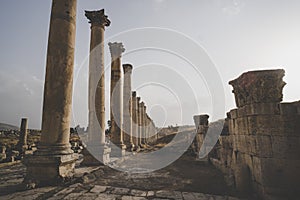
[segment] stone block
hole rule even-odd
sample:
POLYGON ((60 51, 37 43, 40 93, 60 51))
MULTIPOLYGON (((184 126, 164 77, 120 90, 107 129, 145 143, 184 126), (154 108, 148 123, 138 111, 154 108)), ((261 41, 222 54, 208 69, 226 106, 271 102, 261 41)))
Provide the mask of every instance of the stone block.
POLYGON ((288 136, 272 136, 272 145, 273 157, 276 158, 293 159, 300 160, 300 137, 292 136, 286 137, 288 136))
POLYGON ((126 188, 112 187, 112 189, 111 193, 114 194, 121 195, 125 195, 129 193, 130 189, 126 188))
POLYGON ((271 136, 257 135, 259 136, 255 136, 255 148, 253 148, 254 152, 253 153, 259 157, 271 157, 273 156, 272 147, 272 143, 271 136))
POLYGON ((182 199, 182 195, 181 192, 177 191, 172 191, 158 190, 160 191, 156 191, 155 195, 157 196, 155 197, 163 198, 167 198, 178 199, 182 199))
POLYGON ((251 180, 250 171, 249 167, 245 164, 243 163, 239 163, 241 164, 236 165, 234 170, 235 178, 236 189, 241 193, 244 194, 248 194, 250 191, 251 180))
POLYGON ((282 131, 281 135, 292 136, 299 136, 300 130, 300 115, 282 115, 282 127, 283 131, 282 131))
POLYGON ((230 119, 236 119, 238 116, 238 109, 234 109, 229 112, 230 119))
POLYGON ((269 186, 267 187, 278 188, 285 188, 291 191, 297 190, 299 189, 300 181, 299 176, 300 178, 300 160, 279 159, 271 158, 265 158, 260 160, 261 166, 261 183, 264 187, 269 186))
POLYGON ((148 191, 147 193, 147 197, 151 197, 155 195, 155 192, 153 191, 148 191))
POLYGON ((128 196, 124 196, 123 195, 122 200, 146 200, 146 198, 142 197, 128 196))
POLYGON ((228 120, 228 122, 229 134, 232 135, 236 134, 235 131, 235 119, 232 119, 228 120))
POLYGON ((32 183, 40 185, 50 185, 59 183, 69 179, 73 177, 74 173, 74 169, 77 158, 76 154, 71 154, 67 155, 63 155, 51 156, 53 155, 45 156, 39 156, 35 155, 26 157, 23 161, 24 164, 27 168, 27 173, 24 182, 32 184, 32 183), (48 177, 53 177, 51 178, 48 177))
POLYGON ((220 142, 220 146, 221 144, 222 148, 228 149, 232 149, 233 147, 233 140, 231 135, 227 136, 220 136, 219 140, 220 142))
POLYGON ((105 186, 95 185, 91 190, 90 192, 93 193, 101 193, 105 191, 106 191, 107 187, 108 186, 105 186))
POLYGON ((299 115, 300 101, 296 102, 288 103, 281 103, 280 106, 280 113, 283 115, 299 115))
POLYGON ((248 129, 248 123, 247 118, 238 118, 236 119, 235 134, 240 135, 245 135, 249 134, 248 129))
POLYGON ((283 134, 282 116, 280 115, 261 115, 257 116, 248 116, 247 118, 248 124, 247 122, 249 134, 254 135, 279 135, 283 134))
POLYGON ((254 104, 246 105, 243 107, 245 110, 245 116, 260 115, 279 115, 280 113, 280 104, 278 103, 256 103, 254 104))
POLYGON ((136 196, 144 197, 147 196, 147 191, 138 190, 134 189, 133 188, 130 192, 131 195, 136 196))

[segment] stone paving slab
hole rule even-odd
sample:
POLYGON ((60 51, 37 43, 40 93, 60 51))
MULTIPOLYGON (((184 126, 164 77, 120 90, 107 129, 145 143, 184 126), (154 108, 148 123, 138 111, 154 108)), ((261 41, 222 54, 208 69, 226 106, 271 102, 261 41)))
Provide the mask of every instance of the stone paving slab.
MULTIPOLYGON (((0 200, 17 200, 21 199, 30 200, 41 200, 46 199, 55 200, 59 200, 63 199, 68 200, 80 200, 84 199, 93 200, 143 200, 147 199, 152 200, 210 200, 239 200, 239 198, 233 197, 207 194, 201 193, 176 191, 168 189, 163 190, 159 190, 152 188, 141 188, 131 187, 128 184, 120 187, 114 187, 115 185, 108 182, 100 183, 94 180, 105 179, 102 175, 107 174, 103 167, 88 167, 80 168, 76 170, 80 182, 76 182, 70 185, 60 186, 45 187, 28 190, 23 190, 18 187, 22 183, 25 172, 25 167, 20 163, 16 163, 12 165, 7 165, 0 167, 0 200), (10 191, 6 190, 10 187, 10 191)), ((120 177, 115 175, 115 173, 112 173, 107 175, 106 179, 110 179, 114 178, 120 180, 127 181, 130 179, 137 179, 144 178, 140 180, 150 181, 150 177, 157 179, 165 178, 162 175, 167 173, 156 173, 140 175, 141 174, 124 175, 120 177)))
POLYGON ((239 200, 239 198, 232 197, 207 194, 175 191, 162 190, 154 191, 145 191, 133 189, 98 185, 90 185, 84 187, 91 188, 90 190, 83 190, 83 184, 74 184, 65 188, 61 187, 51 187, 37 188, 32 190, 28 190, 7 195, 3 196, 0 196, 0 200, 14 200, 25 199, 36 200, 47 199, 54 200, 58 199, 71 200, 110 200, 148 200, 146 199, 155 200, 195 200, 239 200))

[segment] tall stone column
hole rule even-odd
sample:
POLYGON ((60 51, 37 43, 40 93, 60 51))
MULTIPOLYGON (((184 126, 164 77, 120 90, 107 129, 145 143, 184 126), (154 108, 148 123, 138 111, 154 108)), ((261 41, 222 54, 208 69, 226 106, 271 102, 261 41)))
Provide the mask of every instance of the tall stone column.
MULTIPOLYGON (((136 133, 135 134, 136 138, 135 145, 135 150, 138 151, 140 150, 140 102, 141 98, 140 97, 136 97, 136 108, 135 113, 136 114, 135 121, 136 122, 135 125, 135 129, 136 133)), ((136 92, 135 91, 135 96, 136 96, 136 92)))
POLYGON ((147 144, 147 137, 146 122, 147 118, 146 109, 148 107, 146 107, 144 102, 143 111, 142 126, 142 137, 143 135, 142 139, 142 143, 146 148, 147 144))
POLYGON ((139 110, 140 108, 139 113, 140 117, 139 124, 140 130, 139 128, 139 133, 140 147, 144 148, 145 147, 144 144, 144 102, 141 102, 139 106, 139 110))
POLYGON ((152 140, 150 132, 150 118, 146 112, 146 122, 145 126, 146 138, 146 143, 148 146, 150 142, 151 144, 151 138, 152 140))
POLYGON ((104 38, 105 26, 110 26, 110 21, 104 13, 104 9, 96 11, 85 11, 85 15, 89 21, 91 25, 90 51, 89 60, 89 88, 88 101, 89 117, 88 121, 89 125, 88 134, 88 140, 87 147, 90 152, 83 151, 84 158, 84 162, 81 164, 100 164, 98 159, 105 164, 109 161, 109 151, 105 143, 105 87, 104 64, 104 38), (98 160, 97 160, 93 157, 96 157, 98 160), (91 152, 93 156, 90 155, 91 152))
POLYGON ((133 91, 132 94, 132 113, 131 118, 132 130, 131 134, 132 132, 132 141, 134 148, 131 150, 136 150, 136 149, 138 146, 138 115, 137 111, 138 113, 137 99, 136 95, 136 91, 133 91))
POLYGON ((25 178, 25 182, 30 181, 31 183, 52 184, 65 180, 73 175, 75 164, 77 157, 74 155, 69 142, 70 132, 70 126, 72 102, 73 76, 76 24, 76 12, 77 0, 53 0, 52 5, 49 36, 48 45, 46 71, 44 90, 44 96, 42 122, 42 131, 41 140, 37 150, 34 155, 24 160, 24 163, 27 167, 27 174, 25 178))
POLYGON ((132 111, 131 84, 132 65, 130 64, 124 64, 123 67, 124 75, 123 94, 123 134, 122 132, 125 146, 126 145, 128 149, 133 149, 134 145, 133 146, 132 129, 132 120, 131 122, 132 111))
POLYGON ((141 114, 142 116, 141 101, 140 103, 141 99, 140 97, 137 97, 137 104, 138 108, 137 110, 137 114, 138 118, 137 116, 138 124, 138 139, 137 137, 138 142, 138 146, 141 147, 141 135, 142 131, 141 128, 142 130, 141 123, 142 119, 141 114))
MULTIPOLYGON (((200 152, 202 148, 203 150, 204 155, 207 151, 206 149, 208 149, 211 147, 207 147, 203 146, 204 139, 206 136, 209 126, 209 121, 208 123, 209 115, 203 114, 205 115, 196 115, 193 117, 196 129, 196 135, 194 141, 194 150, 198 158, 200 152)), ((206 160, 208 157, 205 158, 205 159, 206 160)))
POLYGON ((109 26, 110 22, 108 18, 104 13, 104 9, 97 11, 85 11, 85 15, 88 19, 91 26, 90 52, 89 59, 89 94, 88 98, 89 116, 89 131, 90 139, 92 140, 96 139, 94 137, 100 134, 100 139, 99 143, 104 144, 105 142, 105 88, 104 65, 104 38, 105 26, 109 26), (99 122, 101 130, 96 126, 99 122))
POLYGON ((19 140, 17 144, 17 148, 19 152, 19 155, 22 157, 23 156, 25 152, 28 147, 27 145, 27 141, 28 131, 27 133, 28 126, 28 122, 27 118, 22 118, 21 121, 20 131, 20 135, 19 140))
POLYGON ((109 45, 111 56, 112 61, 111 62, 111 80, 110 95, 111 93, 110 103, 111 109, 110 109, 111 131, 111 142, 119 148, 114 148, 112 145, 112 153, 115 157, 116 156, 124 155, 126 147, 123 142, 123 137, 121 127, 122 129, 123 119, 123 109, 122 102, 123 98, 122 91, 121 68, 121 58, 122 54, 125 50, 122 43, 119 43, 115 42, 113 43, 109 43, 109 45))

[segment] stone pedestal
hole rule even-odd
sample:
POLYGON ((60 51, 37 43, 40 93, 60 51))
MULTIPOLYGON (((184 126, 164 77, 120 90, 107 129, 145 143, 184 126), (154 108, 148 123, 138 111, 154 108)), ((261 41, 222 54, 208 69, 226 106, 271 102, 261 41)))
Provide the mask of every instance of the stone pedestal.
POLYGON ((111 83, 110 92, 111 96, 110 101, 110 116, 111 126, 110 139, 113 144, 111 145, 112 151, 112 156, 119 156, 125 154, 126 147, 123 141, 122 127, 123 121, 123 108, 122 101, 123 97, 122 90, 121 67, 121 55, 125 50, 122 43, 109 43, 109 46, 111 54, 111 83))
POLYGON ((87 148, 83 148, 85 149, 82 152, 83 157, 84 155, 83 162, 79 165, 85 166, 89 166, 106 165, 110 162, 110 158, 111 148, 106 145, 101 144, 93 142, 87 144, 87 148))
POLYGON ((37 185, 41 186, 48 185, 56 185, 62 182, 68 182, 73 175, 73 171, 75 167, 75 162, 78 158, 76 154, 70 154, 68 155, 51 155, 29 156, 25 158, 23 162, 26 167, 27 165, 27 174, 24 181, 28 186, 29 188, 33 187, 33 188, 37 185))
POLYGON ((31 157, 25 157, 24 162, 27 168, 27 173, 24 179, 25 183, 33 183, 30 185, 41 184, 53 184, 71 178, 73 175, 76 157, 73 153, 69 141, 72 100, 73 80, 74 53, 75 49, 76 17, 76 10, 77 0, 53 0, 52 5, 47 56, 46 73, 44 89, 44 96, 41 140, 37 150, 31 157))
POLYGON ((105 88, 104 65, 104 37, 105 27, 110 25, 110 22, 108 18, 104 13, 104 9, 97 11, 85 11, 85 15, 88 19, 91 26, 90 54, 89 57, 89 105, 89 126, 87 148, 84 152, 84 160, 82 164, 87 165, 95 165, 109 162, 109 149, 105 142, 105 88))

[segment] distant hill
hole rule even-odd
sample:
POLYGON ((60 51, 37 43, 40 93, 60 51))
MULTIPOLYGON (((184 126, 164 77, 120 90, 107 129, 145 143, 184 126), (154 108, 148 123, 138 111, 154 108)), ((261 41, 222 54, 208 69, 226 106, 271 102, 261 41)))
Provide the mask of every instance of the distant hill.
POLYGON ((3 123, 0 123, 0 131, 7 130, 18 130, 19 128, 20 127, 16 127, 16 126, 3 123))

